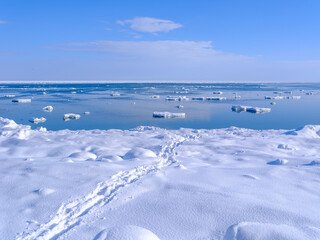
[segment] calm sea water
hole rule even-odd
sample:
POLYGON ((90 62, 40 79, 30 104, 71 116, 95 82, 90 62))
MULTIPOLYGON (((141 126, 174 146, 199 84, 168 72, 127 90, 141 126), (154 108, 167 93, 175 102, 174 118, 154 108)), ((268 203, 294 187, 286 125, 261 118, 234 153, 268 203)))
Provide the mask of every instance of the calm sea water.
POLYGON ((233 126, 257 129, 292 129, 308 124, 320 124, 320 113, 319 109, 320 99, 320 83, 297 84, 202 84, 196 84, 124 83, 122 84, 0 84, 0 116, 14 120, 18 123, 31 125, 33 129, 42 126, 50 130, 69 129, 73 130, 82 129, 129 129, 139 126, 156 126, 169 129, 188 128, 205 129, 222 128, 233 126), (230 110, 233 105, 244 105, 258 107, 267 107, 272 109, 270 113, 260 114, 254 114, 246 112, 237 113, 230 110), (186 118, 166 119, 153 118, 154 111, 182 112, 186 113, 186 118), (191 97, 211 97, 214 96, 223 96, 228 100, 216 101, 192 101, 191 97), (289 99, 275 100, 266 100, 263 96, 301 96, 300 100, 289 99), (63 121, 64 113, 74 113, 82 115, 79 120, 63 121), (165 100, 167 96, 187 96, 191 100, 179 102, 165 100), (44 117, 48 120, 44 123, 36 124, 28 122, 32 117, 44 117), (32 98, 32 103, 13 103, 12 100, 18 98, 32 98), (42 108, 51 104, 55 109, 51 112, 44 112, 42 108), (213 91, 222 91, 223 95, 214 95, 213 91), (15 94, 15 98, 3 97, 8 94, 15 94), (110 96, 114 92, 118 92, 121 96, 110 96), (160 99, 152 99, 152 95, 159 95, 160 99), (234 99, 235 95, 241 96, 241 99, 234 99), (270 102, 276 102, 276 105, 271 105, 270 102), (176 108, 182 104, 184 108, 176 108), (91 115, 83 115, 88 111, 91 115), (292 91, 292 94, 283 92, 292 91), (310 91, 313 95, 307 95, 310 91))

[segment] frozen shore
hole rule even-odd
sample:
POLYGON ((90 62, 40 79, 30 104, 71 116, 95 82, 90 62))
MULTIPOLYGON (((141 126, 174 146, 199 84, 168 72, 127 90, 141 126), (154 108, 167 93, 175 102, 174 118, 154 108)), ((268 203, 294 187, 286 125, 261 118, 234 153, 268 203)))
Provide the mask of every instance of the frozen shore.
POLYGON ((123 240, 126 232, 137 237, 149 236, 163 240, 182 239, 320 239, 320 218, 317 210, 320 206, 320 147, 320 126, 308 125, 298 130, 255 130, 235 128, 208 130, 195 130, 191 129, 169 130, 151 127, 140 127, 132 130, 48 131, 42 128, 38 130, 31 130, 29 126, 17 124, 11 120, 0 118, 0 180, 0 235, 5 239, 112 239, 120 239, 119 231, 123 240))

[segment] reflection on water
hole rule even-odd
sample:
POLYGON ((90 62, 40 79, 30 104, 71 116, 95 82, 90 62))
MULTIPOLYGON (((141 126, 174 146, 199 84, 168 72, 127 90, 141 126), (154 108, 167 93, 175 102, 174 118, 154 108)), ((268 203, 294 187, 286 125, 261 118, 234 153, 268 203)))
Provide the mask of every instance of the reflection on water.
POLYGON ((131 84, 0 84, 0 116, 12 119, 18 123, 29 124, 34 128, 41 126, 45 127, 49 130, 72 129, 128 129, 143 125, 163 127, 168 129, 189 128, 223 128, 233 126, 257 129, 292 129, 308 124, 320 124, 320 114, 317 109, 320 98, 320 83, 299 84, 191 84, 129 83, 131 84), (258 112, 256 106, 260 109, 270 108, 272 110, 265 114, 251 114, 237 110, 233 113, 232 106, 252 106, 251 112, 258 112), (153 118, 153 112, 185 113, 185 118, 153 118), (70 113, 77 114, 77 120, 63 121, 65 115, 70 113), (12 99, 31 99, 31 103, 13 103, 12 99), (47 120, 36 124, 30 123, 29 119, 43 118, 47 120), (43 111, 46 106, 53 106, 53 111, 43 111))

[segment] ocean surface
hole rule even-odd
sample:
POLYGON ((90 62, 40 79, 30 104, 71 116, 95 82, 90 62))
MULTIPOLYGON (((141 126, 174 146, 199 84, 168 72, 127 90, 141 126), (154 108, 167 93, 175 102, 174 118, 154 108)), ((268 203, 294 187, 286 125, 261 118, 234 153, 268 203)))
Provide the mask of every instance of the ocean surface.
POLYGON ((130 129, 139 126, 155 126, 170 129, 188 128, 205 129, 225 128, 232 126, 255 129, 294 129, 309 124, 320 124, 320 83, 307 83, 233 84, 223 83, 219 84, 169 83, 145 83, 97 84, 71 83, 55 84, 7 84, 0 84, 0 117, 12 119, 18 123, 31 125, 33 129, 43 126, 50 130, 68 129, 72 130, 87 129, 130 129), (257 107, 271 108, 271 112, 260 114, 245 112, 238 113, 231 110, 233 105, 241 105, 257 107), (186 118, 153 118, 153 112, 186 113, 186 118), (65 113, 71 113, 80 114, 80 119, 76 120, 64 121, 63 117, 65 113), (217 100, 197 101, 191 99, 197 97, 225 97, 227 100, 217 100), (167 101, 168 96, 172 97, 185 96, 190 99, 187 101, 167 101), (44 123, 35 124, 28 121, 35 117, 43 117, 47 119, 44 123), (12 99, 27 99, 32 99, 31 103, 13 103, 12 99), (265 96, 275 97, 281 95, 290 99, 265 99, 265 96), (44 112, 42 108, 49 105, 53 106, 53 112, 44 112), (301 99, 292 99, 291 96, 301 96, 301 99), (223 94, 212 94, 220 90, 223 94), (160 98, 151 98, 156 94, 160 98), (15 95, 15 97, 9 97, 4 95, 15 95), (180 104, 184 108, 177 108, 180 104), (89 115, 83 114, 90 111, 89 115))

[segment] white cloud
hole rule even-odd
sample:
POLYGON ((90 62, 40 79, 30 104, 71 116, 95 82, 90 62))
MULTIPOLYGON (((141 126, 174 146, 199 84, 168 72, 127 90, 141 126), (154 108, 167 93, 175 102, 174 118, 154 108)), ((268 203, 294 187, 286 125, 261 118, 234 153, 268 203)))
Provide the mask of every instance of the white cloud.
POLYGON ((118 21, 117 22, 118 24, 125 25, 129 25, 131 29, 136 30, 134 31, 145 32, 153 33, 162 32, 167 32, 182 27, 182 25, 169 20, 165 20, 147 17, 138 17, 130 20, 118 21))
POLYGON ((8 22, 6 21, 0 20, 0 24, 6 24, 8 22))

